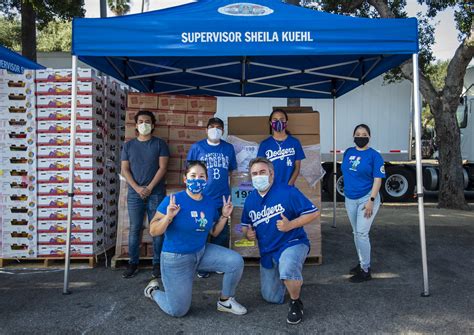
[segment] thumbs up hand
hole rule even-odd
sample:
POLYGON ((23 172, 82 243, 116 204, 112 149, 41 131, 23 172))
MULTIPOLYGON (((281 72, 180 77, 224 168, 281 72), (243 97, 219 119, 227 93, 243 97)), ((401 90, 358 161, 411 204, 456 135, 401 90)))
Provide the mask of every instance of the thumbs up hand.
POLYGON ((256 233, 253 227, 253 226, 250 225, 247 229, 246 233, 246 237, 249 241, 253 241, 256 240, 256 233))
POLYGON ((291 230, 292 230, 291 222, 285 217, 283 213, 281 215, 281 219, 279 220, 277 220, 277 229, 282 232, 287 232, 291 230))

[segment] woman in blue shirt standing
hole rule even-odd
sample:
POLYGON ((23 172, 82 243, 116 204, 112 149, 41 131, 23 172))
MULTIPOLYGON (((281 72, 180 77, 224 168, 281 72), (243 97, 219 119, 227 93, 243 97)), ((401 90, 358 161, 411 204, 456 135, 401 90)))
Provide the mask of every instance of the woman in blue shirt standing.
POLYGON ((288 115, 284 110, 276 109, 270 115, 269 120, 272 130, 272 135, 260 143, 257 156, 266 158, 272 162, 275 170, 275 184, 287 184, 293 187, 300 172, 301 162, 305 157, 300 141, 289 134, 286 130, 288 122, 288 115))
POLYGON ((164 239, 161 257, 161 272, 164 291, 159 289, 159 283, 157 279, 152 280, 145 289, 144 293, 146 297, 155 301, 164 312, 172 316, 179 317, 184 316, 190 308, 191 304, 193 279, 196 272, 201 271, 213 272, 219 271, 224 273, 222 290, 220 298, 217 303, 217 310, 240 315, 246 314, 246 308, 237 302, 234 297, 236 288, 242 275, 244 264, 242 257, 235 251, 213 244, 206 243, 208 235, 217 236, 228 222, 233 209, 230 197, 223 199, 222 214, 219 216, 215 201, 203 193, 208 178, 206 165, 199 161, 189 161, 185 172, 184 181, 186 185, 186 190, 166 197, 157 208, 157 212, 150 224, 150 232, 152 236, 164 235, 164 239))
POLYGON ((384 160, 380 154, 375 150, 369 147, 370 136, 371 136, 370 128, 364 124, 360 124, 355 127, 353 134, 356 146, 350 148, 345 151, 341 169, 344 177, 344 184, 345 206, 353 231, 355 245, 359 259, 359 264, 350 270, 350 281, 357 283, 367 281, 371 279, 370 257, 371 251, 369 236, 370 229, 376 215, 380 206, 380 197, 379 192, 382 182, 382 178, 385 178, 384 160))

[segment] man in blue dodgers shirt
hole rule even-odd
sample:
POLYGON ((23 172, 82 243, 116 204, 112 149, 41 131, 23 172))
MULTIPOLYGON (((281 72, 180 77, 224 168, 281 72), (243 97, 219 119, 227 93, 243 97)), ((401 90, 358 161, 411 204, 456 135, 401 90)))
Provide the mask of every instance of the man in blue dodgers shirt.
MULTIPOLYGON (((204 161, 208 170, 208 178, 207 185, 204 191, 204 195, 209 196, 215 200, 220 215, 221 214, 223 203, 223 195, 227 199, 230 194, 230 173, 237 168, 236 155, 233 146, 222 139, 224 128, 224 122, 218 118, 212 118, 208 121, 207 128, 207 139, 194 143, 191 147, 187 157, 187 161, 204 161)), ((227 224, 217 237, 211 237, 211 243, 225 247, 229 247, 229 227, 227 224)), ((209 273, 205 272, 198 272, 198 277, 203 278, 209 277, 209 273)))
POLYGON ((303 305, 300 299, 300 293, 303 282, 302 271, 303 265, 310 248, 310 244, 303 227, 319 216, 319 211, 297 188, 284 184, 274 183, 274 166, 267 158, 255 158, 250 162, 249 167, 253 185, 255 189, 250 193, 245 202, 241 220, 244 232, 249 240, 257 239, 261 258, 260 270, 261 280, 261 294, 267 302, 280 304, 284 303, 285 291, 288 290, 291 299, 287 318, 287 322, 291 324, 297 324, 302 320, 303 312, 303 305))

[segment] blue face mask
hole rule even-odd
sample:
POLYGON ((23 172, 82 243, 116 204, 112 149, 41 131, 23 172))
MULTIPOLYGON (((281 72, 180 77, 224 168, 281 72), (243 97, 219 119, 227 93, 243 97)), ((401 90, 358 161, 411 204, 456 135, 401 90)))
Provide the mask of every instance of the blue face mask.
POLYGON ((193 194, 198 194, 202 193, 202 192, 206 186, 207 183, 206 180, 202 179, 187 179, 186 182, 187 189, 193 194))
POLYGON ((270 184, 268 175, 258 175, 252 177, 252 184, 254 188, 261 192, 265 191, 269 186, 270 184))

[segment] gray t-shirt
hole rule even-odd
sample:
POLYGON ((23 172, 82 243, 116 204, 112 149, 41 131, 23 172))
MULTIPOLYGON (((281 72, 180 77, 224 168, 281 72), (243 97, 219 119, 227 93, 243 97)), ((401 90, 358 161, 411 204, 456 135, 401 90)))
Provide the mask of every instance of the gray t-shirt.
MULTIPOLYGON (((159 168, 159 157, 169 157, 169 149, 165 141, 157 137, 153 137, 147 141, 140 141, 136 138, 125 143, 122 150, 121 159, 123 161, 129 161, 132 176, 136 183, 141 186, 145 186, 149 184, 156 174, 159 168)), ((165 194, 165 178, 163 178, 155 187, 152 191, 152 194, 165 194)), ((129 192, 136 193, 134 189, 129 186, 129 192)))

